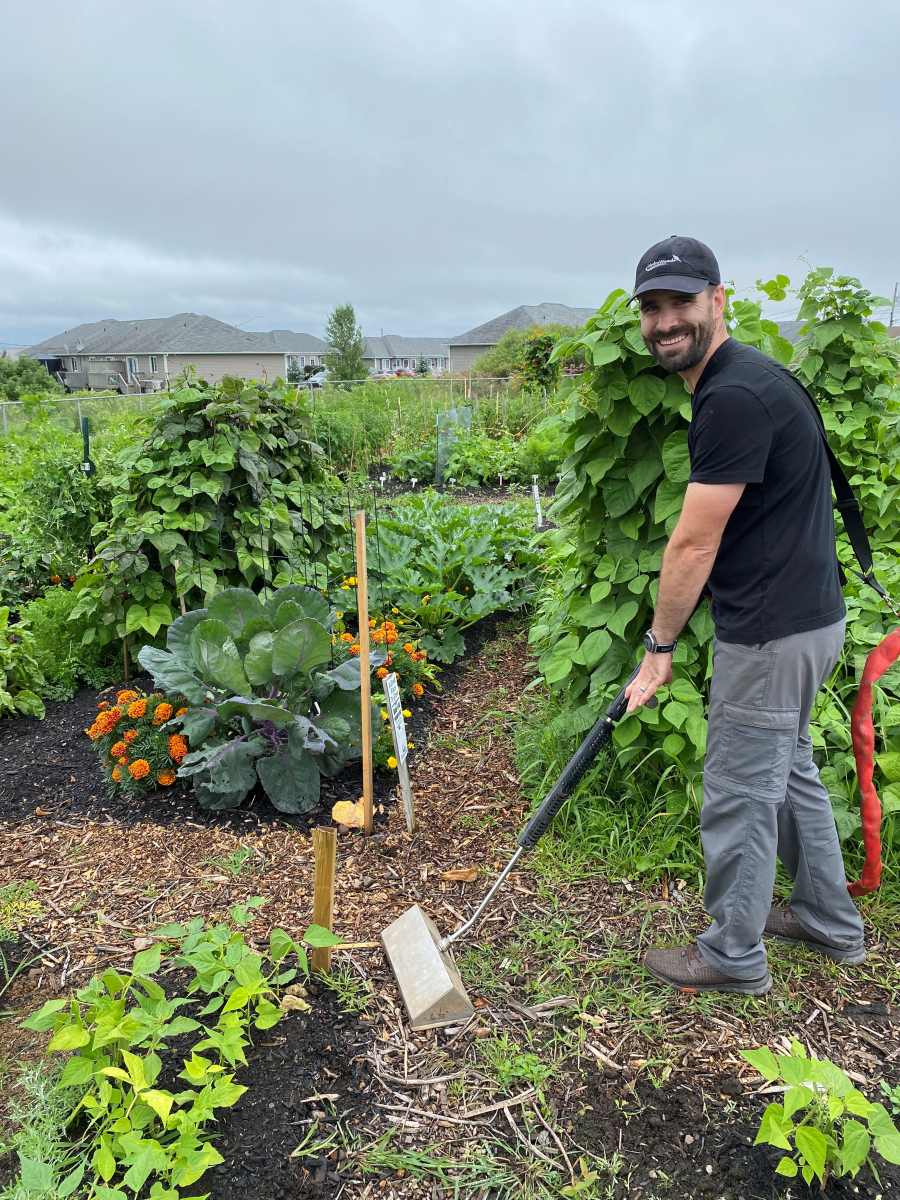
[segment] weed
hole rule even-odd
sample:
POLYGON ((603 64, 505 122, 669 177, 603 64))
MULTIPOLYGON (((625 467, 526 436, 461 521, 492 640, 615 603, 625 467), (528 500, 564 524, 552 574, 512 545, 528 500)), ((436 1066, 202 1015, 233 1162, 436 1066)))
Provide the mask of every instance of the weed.
POLYGON ((363 1170, 372 1172, 385 1170, 402 1171, 419 1180, 431 1178, 439 1183, 445 1194, 457 1200, 476 1195, 482 1189, 481 1195, 493 1192, 500 1198, 519 1196, 519 1179, 484 1146, 470 1144, 460 1160, 454 1161, 441 1152, 436 1144, 423 1150, 392 1147, 391 1142, 395 1131, 391 1131, 360 1153, 357 1160, 363 1170))
POLYGON ((341 964, 334 967, 326 981, 328 986, 337 994, 339 1006, 344 1013, 356 1013, 365 1011, 371 999, 373 992, 372 984, 369 980, 355 976, 347 966, 341 964))
POLYGON ((0 889, 0 943, 16 941, 18 930, 23 924, 30 924, 39 919, 43 912, 41 904, 32 897, 37 885, 32 881, 12 882, 0 889))
POLYGON ((524 1082, 540 1089, 555 1072, 555 1064, 542 1061, 537 1055, 529 1051, 525 1051, 505 1032, 497 1036, 486 1039, 480 1043, 480 1050, 483 1060, 492 1070, 500 1087, 507 1090, 524 1082))
POLYGON ((212 856, 206 858, 203 862, 221 872, 227 872, 235 876, 246 870, 261 874, 265 868, 265 858, 255 850, 239 845, 230 855, 212 856))

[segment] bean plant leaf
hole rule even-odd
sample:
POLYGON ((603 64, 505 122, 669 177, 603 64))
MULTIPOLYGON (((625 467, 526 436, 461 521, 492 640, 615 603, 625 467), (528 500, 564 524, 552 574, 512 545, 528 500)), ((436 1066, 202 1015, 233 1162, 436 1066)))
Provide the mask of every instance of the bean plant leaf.
POLYGON ((754 1050, 742 1050, 738 1052, 770 1083, 779 1077, 779 1066, 774 1054, 767 1046, 754 1050))
POLYGON ((820 1130, 809 1126, 799 1126, 795 1131, 794 1135, 797 1148, 802 1154, 820 1180, 823 1178, 828 1147, 825 1136, 820 1130))
POLYGON ((787 1135, 793 1131, 793 1123, 790 1118, 786 1118, 782 1105, 775 1103, 770 1103, 765 1110, 754 1144, 769 1144, 788 1151, 792 1149, 787 1135))
POLYGON ((322 926, 311 924, 303 934, 303 941, 309 946, 313 948, 326 948, 339 944, 343 939, 322 926))
POLYGON ((797 1175, 799 1169, 796 1162, 791 1157, 783 1156, 776 1167, 775 1172, 780 1175, 793 1178, 797 1175))
POLYGON ((854 1176, 867 1158, 871 1147, 871 1138, 869 1133, 861 1123, 853 1120, 845 1120, 841 1128, 842 1136, 840 1151, 843 1170, 854 1176))

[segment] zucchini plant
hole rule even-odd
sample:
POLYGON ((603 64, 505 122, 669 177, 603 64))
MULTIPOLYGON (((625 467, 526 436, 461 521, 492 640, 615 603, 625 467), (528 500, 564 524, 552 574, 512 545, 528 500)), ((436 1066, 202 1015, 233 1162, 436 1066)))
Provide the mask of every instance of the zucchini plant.
MULTIPOLYGON (((289 585, 259 596, 248 589, 230 588, 215 594, 208 608, 185 613, 169 627, 166 650, 144 646, 138 658, 162 692, 182 694, 192 708, 169 724, 180 725, 191 749, 185 745, 178 776, 191 778, 199 802, 203 808, 224 809, 238 806, 259 780, 275 807, 284 813, 305 813, 318 802, 321 776, 336 776, 350 760, 361 755, 360 665, 357 658, 326 669, 333 662, 332 631, 336 615, 320 592, 302 585, 289 585)), ((374 729, 380 729, 381 712, 373 703, 372 716, 374 729)), ((372 651, 373 666, 384 662, 385 654, 372 651)))

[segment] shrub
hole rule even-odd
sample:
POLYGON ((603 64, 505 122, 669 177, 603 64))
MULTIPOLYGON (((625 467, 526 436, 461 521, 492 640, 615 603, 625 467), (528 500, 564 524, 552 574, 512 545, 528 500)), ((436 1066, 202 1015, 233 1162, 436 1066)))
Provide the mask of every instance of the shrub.
POLYGON ((278 381, 271 387, 226 376, 217 386, 191 376, 182 378, 182 386, 159 402, 148 438, 119 454, 113 473, 101 482, 115 490, 111 520, 94 528, 98 552, 88 572, 79 579, 80 601, 73 615, 89 619, 85 640, 105 643, 115 638, 153 637, 173 620, 172 600, 183 596, 188 607, 197 606, 224 584, 248 585, 271 581, 277 570, 275 556, 286 562, 289 572, 299 571, 309 557, 322 552, 327 515, 304 506, 303 481, 318 477, 323 452, 308 436, 308 413, 278 381))
POLYGON ((510 328, 501 337, 498 342, 473 361, 470 373, 472 378, 507 378, 517 376, 522 369, 525 332, 515 328, 510 328))
POLYGON ((4 605, 0 609, 0 714, 24 715, 43 718, 45 710, 39 695, 44 681, 34 656, 34 638, 26 623, 21 622, 13 627, 9 626, 10 609, 4 605))
MULTIPOLYGON (((193 707, 172 722, 182 728, 193 749, 184 755, 178 776, 192 779, 199 803, 205 808, 224 809, 238 806, 259 780, 275 807, 286 813, 306 812, 318 803, 321 775, 334 776, 361 751, 360 669, 357 658, 326 671, 319 669, 331 663, 334 614, 320 592, 303 586, 290 586, 273 591, 264 603, 249 589, 228 589, 217 594, 207 608, 179 617, 168 630, 168 651, 144 647, 138 659, 165 693, 182 692, 193 707)), ((380 711, 373 705, 373 726, 380 728, 380 711)), ((372 655, 376 667, 384 659, 372 655)))
POLYGON ((100 687, 121 677, 121 664, 117 654, 111 652, 112 647, 103 647, 96 641, 84 645, 82 640, 88 626, 87 618, 70 619, 79 599, 78 592, 58 584, 48 587, 44 595, 25 604, 19 614, 28 624, 34 639, 34 658, 45 680, 41 694, 48 698, 62 700, 71 698, 82 680, 93 687, 100 687))
MULTIPOLYGON (((627 292, 613 292, 581 335, 557 344, 559 357, 581 348, 593 365, 577 379, 564 380, 558 397, 566 409, 557 421, 568 453, 552 513, 572 524, 550 538, 568 549, 557 587, 547 594, 530 637, 543 649, 539 668, 548 686, 567 695, 573 729, 585 730, 631 671, 652 613, 663 547, 679 515, 689 471, 686 425, 690 415, 689 396, 680 377, 664 373, 645 349, 637 316, 627 304, 627 292)), ((875 299, 850 278, 831 280, 828 270, 813 272, 800 290, 806 329, 797 349, 779 335, 776 323, 761 319, 759 303, 738 300, 727 312, 733 335, 787 363, 791 360, 818 400, 834 449, 855 481, 882 582, 896 589, 898 551, 892 505, 900 492, 900 450, 898 356, 882 325, 869 320, 875 299)), ((657 771, 673 767, 685 790, 672 796, 670 808, 684 812, 698 803, 706 735, 707 683, 711 669, 712 621, 705 603, 690 619, 674 656, 672 687, 661 690, 659 709, 643 709, 618 724, 614 736, 621 763, 655 754, 657 771)), ((890 626, 874 599, 853 581, 847 585, 850 649, 839 675, 851 690, 858 661, 890 626)), ((834 694, 823 693, 814 715, 813 740, 847 774, 849 735, 834 694)), ((900 703, 893 683, 877 692, 887 710, 900 703)), ((844 563, 854 562, 843 532, 837 550, 844 563)))
POLYGON ((39 360, 26 357, 20 357, 15 360, 0 359, 0 401, 19 401, 26 395, 42 394, 46 395, 63 394, 64 390, 63 386, 47 372, 46 368, 39 360))
POLYGON ((108 792, 132 796, 153 792, 179 782, 177 773, 188 747, 183 737, 170 723, 174 717, 187 713, 188 709, 175 694, 170 700, 158 693, 150 696, 132 689, 123 689, 117 695, 115 706, 102 701, 98 706, 98 715, 87 734, 96 744, 108 792))

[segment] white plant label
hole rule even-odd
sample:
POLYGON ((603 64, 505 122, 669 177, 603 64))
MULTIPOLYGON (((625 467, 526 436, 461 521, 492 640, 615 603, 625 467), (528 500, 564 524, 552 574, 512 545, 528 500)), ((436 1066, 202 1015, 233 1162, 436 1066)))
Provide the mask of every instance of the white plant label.
POLYGON ((540 499, 539 488, 536 478, 533 484, 533 494, 536 512, 536 522, 537 528, 542 528, 542 516, 540 499))
POLYGON ((383 683, 396 758, 399 764, 404 763, 408 756, 408 742, 402 708, 402 704, 398 684, 398 677, 396 673, 391 673, 385 677, 383 683))

